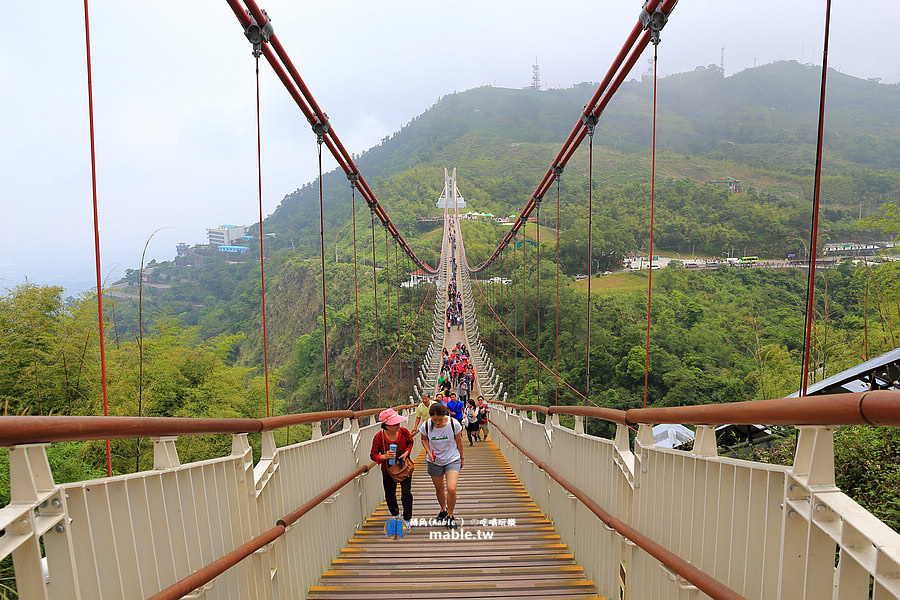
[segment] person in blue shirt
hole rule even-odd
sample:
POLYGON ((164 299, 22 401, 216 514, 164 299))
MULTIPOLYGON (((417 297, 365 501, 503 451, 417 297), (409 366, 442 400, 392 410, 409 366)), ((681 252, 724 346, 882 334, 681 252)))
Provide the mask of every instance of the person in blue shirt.
POLYGON ((464 403, 458 399, 456 393, 451 393, 450 398, 447 402, 446 405, 451 416, 457 420, 462 426, 463 420, 464 403))

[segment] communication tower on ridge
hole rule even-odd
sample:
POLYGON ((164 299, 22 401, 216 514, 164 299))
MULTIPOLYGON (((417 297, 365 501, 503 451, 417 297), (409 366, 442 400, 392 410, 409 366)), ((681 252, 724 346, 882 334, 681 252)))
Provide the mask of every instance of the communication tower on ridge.
POLYGON ((536 56, 535 62, 532 66, 533 71, 532 78, 532 82, 531 89, 537 90, 541 90, 540 73, 540 68, 536 56))
POLYGON ((647 70, 643 73, 641 77, 642 81, 652 81, 654 69, 654 60, 652 56, 648 58, 648 66, 647 70))

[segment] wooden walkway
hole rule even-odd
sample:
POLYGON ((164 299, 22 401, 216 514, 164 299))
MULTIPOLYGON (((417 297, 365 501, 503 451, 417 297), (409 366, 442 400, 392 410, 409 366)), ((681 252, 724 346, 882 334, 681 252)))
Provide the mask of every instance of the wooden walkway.
MULTIPOLYGON (((489 440, 470 447, 463 432, 466 463, 460 475, 456 516, 464 520, 464 526, 455 532, 471 539, 448 539, 451 530, 440 526, 414 525, 405 537, 395 541, 386 537, 385 526, 389 513, 383 501, 324 573, 319 584, 311 588, 308 598, 337 600, 342 599, 467 599, 484 598, 599 599, 594 583, 585 579, 584 572, 514 475, 496 445, 489 440), (506 519, 499 522, 491 526, 490 519, 506 519), (434 533, 442 539, 432 539, 434 533)), ((413 521, 434 519, 440 510, 424 461, 424 453, 419 453, 412 485, 414 500, 413 521)), ((380 477, 380 473, 374 472, 368 476, 380 477)))

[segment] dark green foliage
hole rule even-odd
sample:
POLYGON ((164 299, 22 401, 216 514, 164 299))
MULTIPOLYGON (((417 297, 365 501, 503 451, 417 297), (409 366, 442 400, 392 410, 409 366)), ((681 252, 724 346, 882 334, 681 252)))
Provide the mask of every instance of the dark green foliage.
POLYGON ((838 487, 865 507, 877 517, 896 531, 900 531, 900 429, 893 427, 870 427, 852 426, 838 429, 835 433, 835 474, 838 487))

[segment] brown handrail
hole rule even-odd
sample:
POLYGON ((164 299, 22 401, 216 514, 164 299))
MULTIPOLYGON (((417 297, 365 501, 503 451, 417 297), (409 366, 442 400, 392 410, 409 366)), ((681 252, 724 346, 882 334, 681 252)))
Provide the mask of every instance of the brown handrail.
POLYGON ((576 416, 584 416, 600 418, 614 423, 627 424, 626 416, 626 412, 622 410, 599 407, 577 406, 566 407, 562 406, 552 406, 548 408, 548 414, 552 415, 554 414, 576 416))
MULTIPOLYGON (((625 411, 598 407, 521 405, 498 401, 492 403, 514 409, 538 412, 545 415, 554 414, 600 418, 611 422, 631 425, 680 423, 697 425, 754 424, 806 426, 821 425, 883 425, 900 426, 900 391, 871 391, 862 393, 826 395, 680 407, 636 409, 625 411)), ((50 417, 0 416, 0 446, 68 441, 210 434, 251 433, 330 419, 358 419, 377 414, 381 409, 369 409, 364 411, 326 411, 257 419, 214 419, 198 418, 59 416, 50 417)), ((399 409, 412 408, 414 404, 395 407, 399 409)))
MULTIPOLYGON (((254 433, 331 419, 359 419, 376 414, 384 409, 371 409, 364 411, 351 411, 347 410, 315 412, 256 419, 145 417, 59 416, 0 416, 0 447, 28 444, 71 441, 193 435, 254 433)), ((413 408, 415 404, 396 406, 395 410, 413 408)))
POLYGON ((537 412, 548 416, 553 414, 562 415, 591 417, 600 418, 610 422, 626 424, 626 412, 621 410, 601 407, 581 406, 582 405, 563 406, 522 405, 501 401, 491 401, 490 403, 522 411, 537 412))
POLYGON ((265 418, 259 419, 263 424, 262 431, 278 429, 285 427, 327 420, 344 419, 353 419, 357 417, 352 410, 338 410, 336 411, 324 411, 286 415, 265 418))
POLYGON ((179 599, 206 584, 261 548, 271 543, 286 532, 288 527, 309 511, 339 490, 345 485, 357 477, 368 472, 376 463, 372 462, 355 471, 316 496, 288 515, 278 520, 275 526, 225 555, 150 597, 149 600, 174 600, 179 599))
POLYGON ((806 426, 847 425, 883 425, 900 426, 900 392, 880 390, 858 393, 836 394, 693 406, 620 410, 596 407, 578 406, 559 406, 521 405, 498 401, 490 403, 518 410, 538 412, 547 415, 557 414, 600 418, 611 422, 632 425, 644 424, 745 425, 757 424, 806 426))
POLYGON ((870 392, 811 396, 722 404, 701 405, 684 407, 633 409, 626 412, 629 423, 659 424, 686 423, 698 425, 719 425, 724 424, 747 425, 755 424, 809 426, 848 425, 900 425, 900 392, 892 391, 868 391, 870 392))
POLYGON ((557 473, 544 462, 528 452, 508 436, 495 423, 495 428, 520 452, 570 493, 577 498, 606 525, 634 543, 675 573, 715 600, 745 600, 745 598, 645 535, 612 516, 593 500, 557 473))

